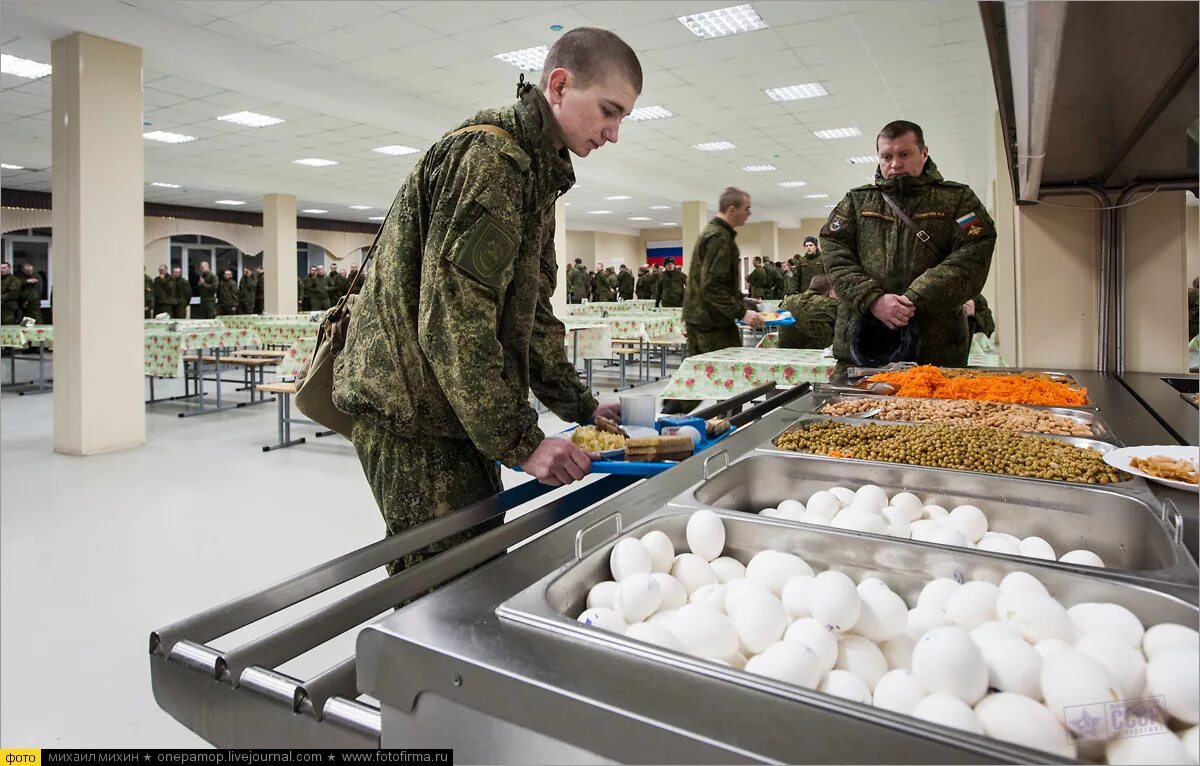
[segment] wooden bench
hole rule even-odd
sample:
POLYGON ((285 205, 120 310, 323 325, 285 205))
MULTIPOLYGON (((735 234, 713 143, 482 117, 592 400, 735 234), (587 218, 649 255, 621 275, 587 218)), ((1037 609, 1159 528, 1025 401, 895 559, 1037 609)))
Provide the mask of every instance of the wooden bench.
MULTIPOLYGON (((220 356, 212 355, 199 356, 194 354, 183 355, 184 364, 194 364, 199 360, 206 364, 221 364, 232 367, 241 367, 243 372, 242 386, 237 391, 250 391, 250 401, 238 403, 237 407, 250 406, 264 403, 271 400, 257 394, 263 390, 257 387, 265 383, 265 368, 276 366, 277 360, 273 358, 264 358, 257 352, 248 352, 243 351, 220 356)), ((221 377, 219 371, 214 381, 219 385, 223 382, 230 382, 221 377)))
MULTIPOLYGON (((261 447, 263 452, 299 445, 307 440, 303 437, 291 439, 291 425, 295 424, 320 425, 311 420, 291 417, 291 397, 297 392, 297 385, 293 382, 260 383, 257 388, 262 395, 274 394, 278 405, 277 416, 278 443, 261 447)), ((318 430, 315 436, 320 437, 331 435, 337 432, 330 430, 318 430)))

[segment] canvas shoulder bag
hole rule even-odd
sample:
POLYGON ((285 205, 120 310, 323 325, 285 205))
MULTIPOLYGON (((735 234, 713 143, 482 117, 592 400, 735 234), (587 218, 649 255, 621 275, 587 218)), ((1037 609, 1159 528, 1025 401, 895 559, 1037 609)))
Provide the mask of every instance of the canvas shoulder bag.
MULTIPOLYGON (((350 439, 354 417, 336 408, 333 402, 335 360, 345 346, 349 331, 351 315, 357 296, 354 291, 363 278, 374 255, 383 227, 382 223, 360 270, 348 287, 346 293, 321 321, 313 354, 305 362, 296 378, 295 403, 300 412, 315 422, 350 439)), ((469 132, 484 132, 512 140, 512 135, 500 127, 486 124, 468 126, 448 134, 447 138, 469 132)), ((390 218, 396 203, 395 199, 383 224, 390 218)))

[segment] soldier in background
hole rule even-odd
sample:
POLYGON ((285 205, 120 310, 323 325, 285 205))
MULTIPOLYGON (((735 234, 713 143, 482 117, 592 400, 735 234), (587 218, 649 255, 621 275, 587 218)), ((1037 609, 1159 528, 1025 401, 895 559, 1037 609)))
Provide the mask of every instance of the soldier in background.
POLYGON ((43 282, 41 277, 34 269, 33 265, 27 262, 22 264, 21 285, 21 291, 19 297, 19 310, 22 317, 31 317, 38 323, 42 322, 41 305, 43 290, 43 282))
POLYGON ((237 284, 234 279, 232 270, 227 269, 223 273, 218 286, 217 296, 220 315, 230 315, 238 313, 238 295, 237 284))
POLYGON ((144 273, 144 318, 149 318, 153 316, 154 308, 154 284, 152 279, 149 275, 144 273))
POLYGON ((21 316, 19 311, 22 282, 20 277, 12 273, 11 265, 4 261, 0 266, 0 324, 10 325, 19 323, 21 316))
POLYGON ((797 279, 797 287, 802 290, 808 288, 814 276, 825 273, 817 238, 812 236, 805 236, 804 241, 804 253, 794 256, 799 264, 798 268, 800 272, 797 279))
POLYGON ((755 256, 752 260, 752 270, 747 279, 747 283, 749 287, 750 297, 757 299, 766 299, 768 290, 770 285, 770 281, 763 266, 761 257, 755 256))
POLYGON ((191 286, 187 279, 182 276, 182 267, 174 267, 172 271, 171 280, 174 297, 171 310, 172 318, 179 319, 186 319, 188 315, 188 308, 192 295, 191 286))
POLYGON ((633 274, 628 269, 626 265, 622 264, 617 275, 618 285, 618 295, 623 300, 629 300, 634 297, 635 285, 635 279, 633 274))
POLYGON ((309 279, 308 292, 311 310, 326 310, 330 308, 330 295, 329 278, 325 275, 324 265, 318 265, 314 275, 309 279))
POLYGON ((652 280, 649 276, 651 272, 648 265, 642 265, 639 268, 635 284, 635 294, 638 299, 652 299, 653 295, 652 280))
POLYGON ((154 280, 154 298, 153 303, 157 312, 164 312, 172 315, 175 302, 175 287, 166 265, 159 265, 158 270, 158 275, 154 280))
POLYGON ((257 284, 254 278, 253 273, 249 267, 244 267, 242 276, 238 286, 238 298, 239 312, 242 314, 255 314, 256 302, 257 284))
POLYGON ((359 278, 359 266, 357 263, 350 266, 347 276, 347 290, 352 294, 360 294, 363 288, 363 283, 366 278, 366 274, 359 278), (358 280, 356 284, 356 277, 358 280))
POLYGON ((336 264, 331 264, 329 275, 330 305, 335 305, 345 295, 347 286, 345 277, 339 272, 336 264))
POLYGON ((770 299, 777 300, 783 298, 783 282, 781 272, 778 264, 768 259, 764 259, 764 268, 770 281, 769 293, 770 299))
POLYGON ((817 274, 812 280, 809 289, 785 298, 780 308, 791 313, 795 320, 794 324, 781 327, 779 333, 779 348, 824 349, 831 345, 837 316, 837 295, 825 275, 817 274))
POLYGON ((197 290, 199 298, 199 304, 195 312, 195 318, 211 319, 216 317, 217 313, 216 297, 217 287, 216 275, 210 270, 209 263, 202 261, 199 265, 199 273, 197 281, 197 290))
POLYGON ((309 312, 309 301, 307 292, 308 288, 308 281, 306 277, 297 277, 297 302, 298 310, 302 312, 309 312))
POLYGON ((782 285, 783 297, 800 292, 796 279, 796 272, 792 270, 792 261, 790 260, 780 264, 782 280, 782 285))
POLYGON ((256 313, 265 313, 265 272, 263 266, 258 266, 255 271, 255 283, 256 287, 255 294, 255 307, 256 313))
POLYGON ((568 302, 577 304, 590 298, 590 281, 588 273, 580 258, 576 258, 572 267, 567 273, 566 278, 568 293, 568 302))
POLYGON ((611 266, 602 268, 602 264, 597 264, 597 272, 595 276, 595 288, 594 293, 596 302, 612 302, 616 300, 616 291, 618 284, 615 274, 611 266))
POLYGON ((976 294, 972 299, 963 304, 963 310, 967 317, 969 334, 973 337, 975 333, 982 333, 989 338, 995 331, 995 324, 993 314, 986 300, 982 294, 976 294))
POLYGON ((655 298, 656 306, 669 307, 683 307, 687 281, 682 269, 676 269, 674 258, 669 257, 664 260, 664 270, 660 275, 657 281, 655 298))

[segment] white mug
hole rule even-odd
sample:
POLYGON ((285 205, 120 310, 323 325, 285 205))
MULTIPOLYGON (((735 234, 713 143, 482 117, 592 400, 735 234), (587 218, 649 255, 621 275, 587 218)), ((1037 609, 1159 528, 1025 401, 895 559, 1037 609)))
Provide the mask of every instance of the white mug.
POLYGON ((623 425, 653 427, 657 412, 657 398, 653 396, 637 395, 620 396, 621 410, 621 421, 623 425))

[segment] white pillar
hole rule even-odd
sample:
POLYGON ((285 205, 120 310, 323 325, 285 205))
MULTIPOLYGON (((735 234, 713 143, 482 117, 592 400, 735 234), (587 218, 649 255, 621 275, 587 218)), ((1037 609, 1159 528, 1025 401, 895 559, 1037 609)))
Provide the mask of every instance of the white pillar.
POLYGON ((778 224, 774 221, 760 222, 759 229, 759 253, 764 261, 774 262, 780 260, 779 255, 778 224))
POLYGON ((708 222, 707 205, 705 201, 684 201, 681 208, 682 247, 685 267, 689 267, 691 253, 696 241, 708 222))
POLYGON ((75 455, 88 455, 145 444, 143 301, 141 295, 144 252, 143 167, 141 49, 77 32, 54 41, 51 48, 52 82, 53 247, 55 351, 53 356, 54 451, 75 455))
POLYGON ((289 194, 267 194, 263 196, 264 274, 267 282, 264 288, 264 313, 277 314, 289 314, 298 312, 297 277, 297 253, 296 196, 289 194))
POLYGON ((567 229, 565 203, 560 196, 555 205, 555 226, 554 243, 557 265, 557 277, 555 289, 551 301, 553 312, 557 317, 566 316, 567 294, 566 278, 573 259, 569 257, 567 245, 567 229))

